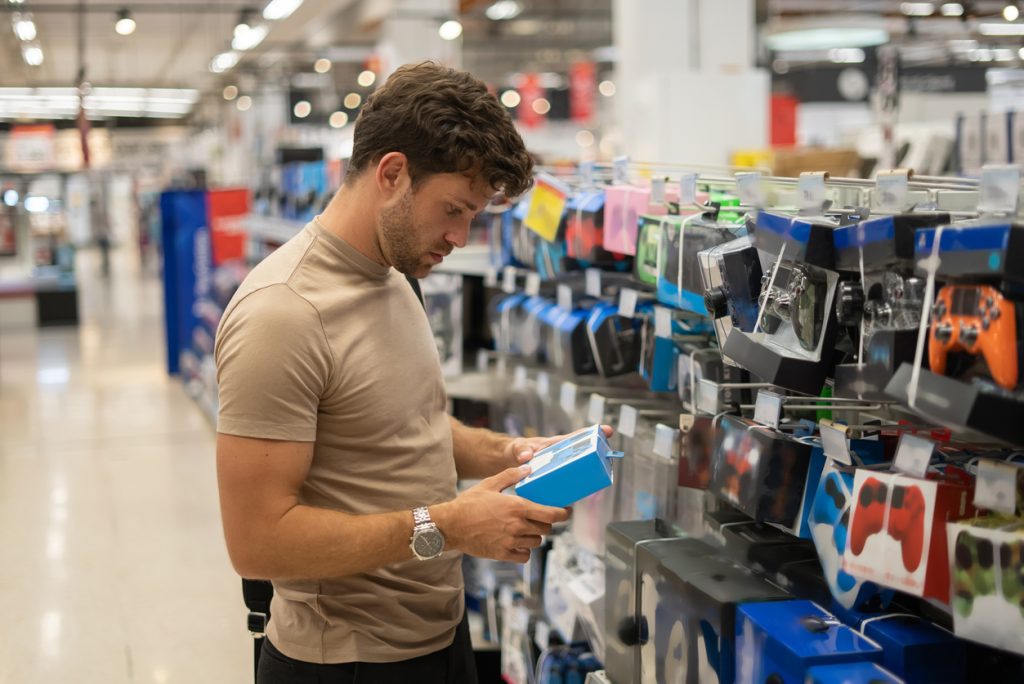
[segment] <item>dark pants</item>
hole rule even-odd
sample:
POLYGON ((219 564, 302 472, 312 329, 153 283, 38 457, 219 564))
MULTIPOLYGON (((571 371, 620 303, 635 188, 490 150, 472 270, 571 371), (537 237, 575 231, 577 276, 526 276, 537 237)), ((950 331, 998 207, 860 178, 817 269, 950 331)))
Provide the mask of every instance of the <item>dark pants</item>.
POLYGON ((434 653, 403 661, 388 663, 373 663, 315 664, 292 659, 279 652, 268 639, 264 640, 259 661, 257 684, 406 684, 413 682, 420 684, 477 684, 477 677, 467 618, 465 614, 457 629, 452 645, 434 653))

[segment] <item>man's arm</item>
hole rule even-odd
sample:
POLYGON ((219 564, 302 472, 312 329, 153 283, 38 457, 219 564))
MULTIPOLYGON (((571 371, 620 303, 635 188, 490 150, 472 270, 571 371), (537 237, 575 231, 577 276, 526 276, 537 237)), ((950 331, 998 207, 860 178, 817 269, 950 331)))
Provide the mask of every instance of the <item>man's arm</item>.
POLYGON ((470 428, 454 417, 450 417, 453 442, 453 450, 457 473, 460 479, 477 479, 489 477, 507 468, 515 467, 527 461, 532 455, 533 451, 524 445, 520 452, 526 457, 521 460, 516 459, 519 454, 512 453, 513 440, 511 436, 480 428, 470 428))
MULTIPOLYGON (((313 453, 313 443, 255 439, 217 434, 217 468, 223 526, 229 555, 237 572, 244 577, 278 579, 312 579, 356 574, 414 557, 408 545, 414 527, 411 510, 361 516, 299 504, 299 492, 309 470, 313 453)), ((499 493, 528 475, 528 469, 510 468, 466 491, 452 501, 429 507, 432 517, 446 538, 447 547, 485 558, 523 562, 529 559, 529 549, 539 547, 542 535, 550 533, 552 524, 568 519, 567 509, 547 507, 499 493)))

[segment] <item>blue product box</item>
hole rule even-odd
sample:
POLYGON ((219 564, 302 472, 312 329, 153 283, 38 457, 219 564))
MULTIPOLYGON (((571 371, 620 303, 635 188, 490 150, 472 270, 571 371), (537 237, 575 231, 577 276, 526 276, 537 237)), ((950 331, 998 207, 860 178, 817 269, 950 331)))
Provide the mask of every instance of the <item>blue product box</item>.
MULTIPOLYGON (((1019 282, 1024 280, 1024 226, 1017 224, 1000 223, 985 225, 943 226, 938 249, 940 262, 936 273, 941 276, 991 278, 1005 278, 1019 282)), ((929 228, 917 231, 914 256, 917 261, 930 257, 939 228, 929 228)))
POLYGON ((660 217, 660 232, 658 252, 657 297, 658 301, 668 306, 707 316, 708 312, 704 299, 705 288, 703 282, 698 254, 702 251, 733 240, 738 236, 735 227, 720 225, 714 221, 706 221, 700 215, 680 219, 676 217, 660 217))
POLYGON ((640 369, 641 375, 648 385, 651 391, 658 392, 671 392, 676 390, 677 374, 677 365, 680 351, 674 340, 651 335, 649 344, 645 346, 640 369))
POLYGON ((758 211, 753 237, 755 247, 776 257, 784 247, 784 260, 794 262, 800 262, 826 269, 834 269, 835 261, 835 251, 833 233, 836 226, 811 219, 758 211))
POLYGON ((950 633, 915 616, 899 614, 864 619, 859 628, 863 634, 879 644, 883 649, 883 665, 910 684, 959 684, 967 680, 966 666, 967 656, 965 643, 950 633))
POLYGON ((599 425, 594 425, 536 453, 530 464, 534 471, 516 485, 515 490, 517 495, 543 505, 565 507, 612 484, 612 467, 609 459, 622 457, 623 453, 611 449, 599 425))
POLYGON ((804 684, 809 668, 818 665, 843 664, 863 662, 881 663, 883 655, 879 645, 843 624, 835 617, 811 601, 796 600, 765 603, 742 604, 738 607, 736 631, 736 683, 741 684, 761 684, 768 681, 778 684, 804 684))
POLYGON ((904 681, 876 663, 864 662, 860 663, 816 666, 808 669, 806 681, 810 684, 905 684, 904 681))
POLYGON ((833 234, 836 257, 836 269, 846 271, 859 272, 862 256, 864 265, 876 271, 903 262, 911 263, 913 259, 916 232, 920 229, 929 228, 949 223, 951 216, 947 213, 932 213, 921 213, 876 217, 853 224, 836 228, 833 234))

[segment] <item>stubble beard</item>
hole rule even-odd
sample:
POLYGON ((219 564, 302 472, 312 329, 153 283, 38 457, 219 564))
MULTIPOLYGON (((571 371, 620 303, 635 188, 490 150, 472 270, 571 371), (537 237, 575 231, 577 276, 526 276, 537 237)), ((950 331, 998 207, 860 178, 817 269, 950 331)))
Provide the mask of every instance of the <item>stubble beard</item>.
POLYGON ((429 273, 429 268, 422 263, 422 256, 416 243, 416 230, 412 214, 412 191, 407 191, 395 206, 382 210, 380 218, 381 251, 393 268, 408 276, 421 278, 429 273))

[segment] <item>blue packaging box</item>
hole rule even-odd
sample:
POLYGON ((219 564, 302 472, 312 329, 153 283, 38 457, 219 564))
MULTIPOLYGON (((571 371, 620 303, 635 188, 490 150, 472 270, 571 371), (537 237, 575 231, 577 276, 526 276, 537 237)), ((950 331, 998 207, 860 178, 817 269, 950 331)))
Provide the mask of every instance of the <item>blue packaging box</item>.
POLYGON ((881 663, 883 655, 879 645, 843 624, 835 617, 811 601, 795 600, 777 602, 744 604, 738 607, 736 631, 736 683, 741 684, 759 684, 768 681, 778 684, 804 684, 809 668, 819 665, 871 662, 881 663))
POLYGON ((538 452, 530 463, 534 471, 516 485, 515 490, 517 495, 543 505, 565 507, 612 484, 612 467, 609 459, 622 457, 623 453, 611 449, 599 425, 594 425, 538 452))
POLYGON ((808 670, 807 679, 808 684, 905 684, 903 680, 879 665, 869 662, 850 664, 826 665, 813 667, 808 670))
POLYGON ((915 616, 899 614, 864 619, 859 628, 863 634, 879 644, 883 649, 883 665, 910 684, 958 684, 967 680, 966 666, 967 656, 965 643, 948 632, 915 616))

